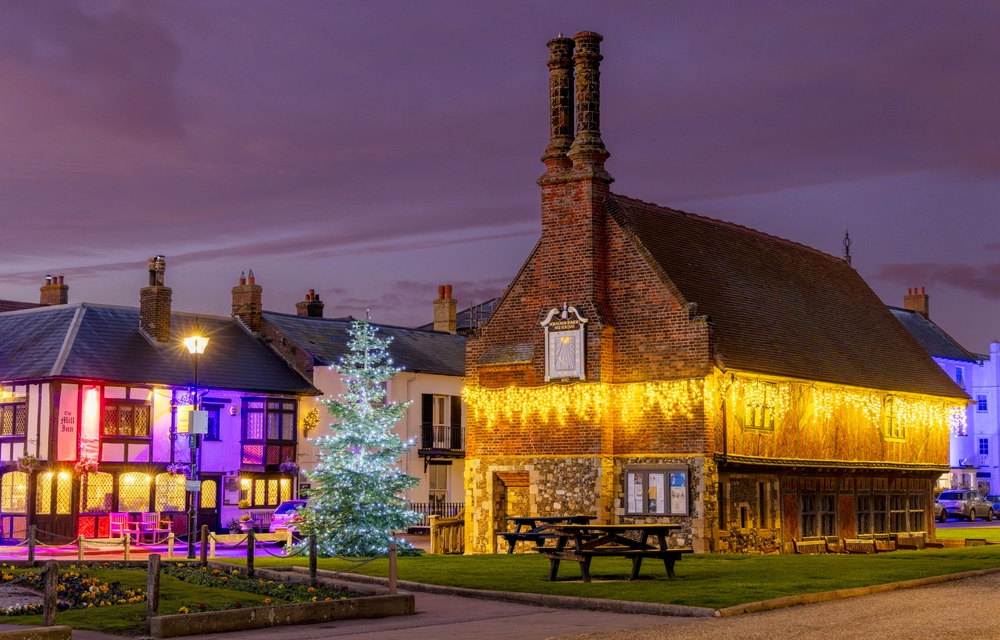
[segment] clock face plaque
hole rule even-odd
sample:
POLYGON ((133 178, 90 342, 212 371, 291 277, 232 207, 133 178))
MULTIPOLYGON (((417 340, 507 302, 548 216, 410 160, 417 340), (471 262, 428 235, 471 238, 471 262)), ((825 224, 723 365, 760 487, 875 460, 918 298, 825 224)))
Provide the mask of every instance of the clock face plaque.
POLYGON ((555 308, 551 309, 541 324, 545 330, 545 380, 585 380, 584 361, 584 329, 588 320, 582 317, 576 309, 565 304, 562 309, 555 308))

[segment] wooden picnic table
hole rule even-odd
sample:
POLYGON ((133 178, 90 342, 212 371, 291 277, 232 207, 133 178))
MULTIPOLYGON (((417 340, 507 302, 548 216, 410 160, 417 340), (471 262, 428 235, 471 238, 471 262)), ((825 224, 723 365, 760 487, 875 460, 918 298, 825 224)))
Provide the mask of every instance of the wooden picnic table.
POLYGON ((545 530, 549 524, 588 524, 594 516, 584 515, 563 515, 561 516, 511 516, 506 518, 507 522, 514 524, 515 528, 513 532, 497 532, 498 536, 504 538, 508 545, 507 553, 512 555, 517 541, 527 541, 534 542, 537 550, 543 548, 546 540, 557 538, 556 534, 545 530))
POLYGON ((555 549, 539 549, 550 561, 550 581, 555 581, 560 561, 571 560, 579 563, 583 581, 590 582, 589 566, 593 557, 624 557, 632 560, 632 569, 629 580, 634 580, 638 577, 643 558, 663 559, 669 579, 675 578, 674 564, 683 554, 693 552, 691 548, 668 548, 666 536, 682 527, 678 524, 547 524, 544 528, 557 536, 557 543, 555 549), (657 545, 651 544, 651 538, 657 545))

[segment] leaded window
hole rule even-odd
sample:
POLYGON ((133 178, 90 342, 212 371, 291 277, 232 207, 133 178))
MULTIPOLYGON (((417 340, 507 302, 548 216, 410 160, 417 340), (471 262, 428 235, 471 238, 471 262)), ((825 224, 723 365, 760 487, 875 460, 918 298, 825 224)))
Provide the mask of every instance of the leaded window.
POLYGON ((201 482, 200 497, 200 509, 215 509, 217 506, 217 498, 218 486, 216 480, 204 480, 201 482))
POLYGON ((24 436, 26 433, 27 417, 27 405, 24 401, 14 403, 4 403, 0 404, 0 436, 24 436))
POLYGON ((156 511, 183 511, 186 497, 186 478, 183 474, 161 473, 156 476, 155 483, 155 501, 156 511))
POLYGON ((115 400, 107 400, 104 408, 102 433, 106 437, 127 437, 148 438, 150 434, 150 408, 148 404, 138 404, 115 400))
POLYGON ((96 472, 90 472, 86 474, 84 500, 82 511, 86 513, 106 513, 112 511, 113 487, 113 477, 110 473, 96 472))
POLYGON ((2 479, 0 479, 0 511, 7 513, 26 513, 27 474, 21 471, 12 471, 3 474, 2 479))
POLYGON ((151 479, 148 474, 136 472, 130 472, 121 474, 119 481, 119 511, 126 512, 148 512, 150 503, 150 489, 151 479))

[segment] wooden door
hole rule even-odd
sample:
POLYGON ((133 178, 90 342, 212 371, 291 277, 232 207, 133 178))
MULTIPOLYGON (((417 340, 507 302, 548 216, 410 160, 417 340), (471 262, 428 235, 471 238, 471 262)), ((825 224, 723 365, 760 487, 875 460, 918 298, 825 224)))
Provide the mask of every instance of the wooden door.
POLYGON ((73 508, 74 502, 74 482, 72 474, 65 472, 42 471, 36 475, 35 502, 35 518, 38 540, 47 544, 70 544, 76 536, 73 508))

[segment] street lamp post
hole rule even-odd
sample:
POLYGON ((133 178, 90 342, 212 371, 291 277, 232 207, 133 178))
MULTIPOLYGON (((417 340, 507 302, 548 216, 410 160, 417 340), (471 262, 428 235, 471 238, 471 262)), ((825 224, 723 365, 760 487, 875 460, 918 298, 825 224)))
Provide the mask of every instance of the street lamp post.
MULTIPOLYGON (((193 329, 193 334, 189 337, 184 339, 185 346, 192 355, 194 360, 194 410, 189 417, 188 426, 190 461, 189 481, 198 481, 197 454, 200 437, 195 431, 195 418, 200 409, 200 404, 198 386, 198 367, 199 357, 205 350, 209 339, 201 335, 199 326, 196 319, 193 329)), ((194 541, 195 537, 196 511, 199 491, 189 491, 188 530, 188 559, 195 559, 195 548, 194 541)))

